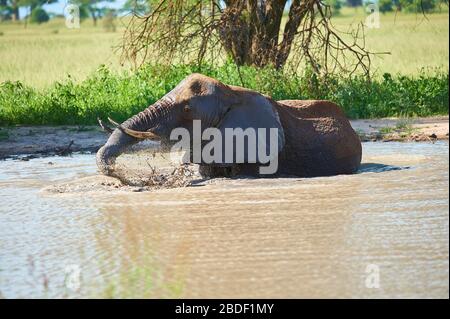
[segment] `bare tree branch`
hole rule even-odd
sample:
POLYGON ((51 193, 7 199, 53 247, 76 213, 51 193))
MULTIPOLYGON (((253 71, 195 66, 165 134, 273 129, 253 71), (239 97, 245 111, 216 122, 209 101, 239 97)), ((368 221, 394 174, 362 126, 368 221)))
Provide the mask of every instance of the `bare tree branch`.
POLYGON ((230 58, 238 65, 253 65, 259 67, 271 65, 279 70, 289 64, 289 69, 298 72, 301 67, 309 65, 315 73, 325 75, 336 72, 351 74, 358 72, 369 75, 372 53, 365 48, 364 28, 362 24, 347 32, 338 31, 332 24, 330 8, 320 0, 293 0, 289 3, 287 19, 284 24, 283 14, 288 0, 159 0, 151 12, 143 16, 133 15, 123 36, 122 59, 131 60, 136 68, 148 60, 158 63, 220 63, 230 58))

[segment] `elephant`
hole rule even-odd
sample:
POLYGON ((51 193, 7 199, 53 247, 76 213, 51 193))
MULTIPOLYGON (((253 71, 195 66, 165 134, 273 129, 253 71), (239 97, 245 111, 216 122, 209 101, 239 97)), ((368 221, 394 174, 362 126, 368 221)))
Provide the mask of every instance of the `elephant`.
MULTIPOLYGON (((285 100, 275 101, 270 97, 246 88, 224 84, 217 80, 201 74, 194 73, 188 76, 173 89, 154 104, 120 124, 110 120, 116 127, 113 131, 99 120, 100 125, 111 133, 106 143, 97 151, 96 160, 99 171, 106 175, 114 175, 115 159, 130 146, 144 139, 160 140, 162 144, 171 145, 171 131, 181 127, 192 133, 194 120, 201 120, 202 129, 215 128, 222 132, 232 128, 277 129, 276 144, 277 169, 269 176, 283 176, 314 177, 356 173, 361 162, 362 150, 361 141, 340 107, 333 102, 322 100, 285 100)), ((248 175, 262 176, 256 168, 262 166, 259 154, 253 162, 247 152, 250 142, 246 142, 243 156, 238 162, 234 157, 232 162, 211 162, 197 161, 201 175, 208 177, 248 175)))

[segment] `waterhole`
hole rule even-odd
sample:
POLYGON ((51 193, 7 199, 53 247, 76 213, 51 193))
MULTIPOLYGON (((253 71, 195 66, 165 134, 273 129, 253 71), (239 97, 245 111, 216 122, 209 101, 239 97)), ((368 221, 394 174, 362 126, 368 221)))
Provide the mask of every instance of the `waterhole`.
POLYGON ((200 182, 196 187, 187 187, 141 191, 133 187, 123 189, 115 180, 97 176, 94 155, 38 158, 27 161, 11 160, 0 161, 0 296, 9 298, 24 297, 57 297, 66 298, 89 297, 127 297, 252 298, 281 297, 293 298, 310 297, 449 297, 449 253, 449 147, 447 142, 429 143, 363 143, 363 165, 356 175, 313 178, 244 179, 220 179, 200 182))

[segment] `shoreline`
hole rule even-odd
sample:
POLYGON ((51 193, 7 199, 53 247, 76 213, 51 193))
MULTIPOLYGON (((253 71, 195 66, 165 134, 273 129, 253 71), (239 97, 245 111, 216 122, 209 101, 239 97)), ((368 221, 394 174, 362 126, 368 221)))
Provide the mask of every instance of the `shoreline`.
MULTIPOLYGON (((63 125, 61 126, 28 126, 0 127, 0 160, 8 158, 26 160, 33 158, 59 155, 60 156, 68 155, 75 152, 95 153, 106 141, 109 135, 101 130, 99 126, 75 126, 63 125)), ((389 142, 395 141, 400 142, 430 142, 449 139, 449 116, 436 116, 423 118, 395 118, 373 119, 350 120, 352 126, 360 137, 362 142, 376 141, 389 142)))
POLYGON ((362 142, 375 141, 392 142, 390 141, 405 142, 432 142, 438 140, 449 140, 449 115, 444 116, 439 116, 416 118, 390 118, 372 119, 350 120, 352 127, 358 134, 362 142))

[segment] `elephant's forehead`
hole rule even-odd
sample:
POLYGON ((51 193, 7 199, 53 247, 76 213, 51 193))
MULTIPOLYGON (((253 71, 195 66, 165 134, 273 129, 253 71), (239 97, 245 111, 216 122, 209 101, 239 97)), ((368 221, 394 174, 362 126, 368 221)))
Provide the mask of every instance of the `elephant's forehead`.
POLYGON ((222 83, 214 79, 199 74, 195 74, 191 75, 180 82, 175 88, 177 94, 187 96, 187 97, 192 96, 204 95, 213 94, 218 86, 222 83))
POLYGON ((213 94, 213 93, 215 89, 215 84, 210 81, 199 80, 195 80, 188 84, 187 94, 190 94, 195 96, 213 94))

